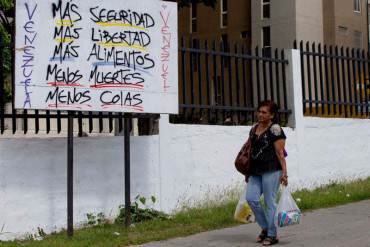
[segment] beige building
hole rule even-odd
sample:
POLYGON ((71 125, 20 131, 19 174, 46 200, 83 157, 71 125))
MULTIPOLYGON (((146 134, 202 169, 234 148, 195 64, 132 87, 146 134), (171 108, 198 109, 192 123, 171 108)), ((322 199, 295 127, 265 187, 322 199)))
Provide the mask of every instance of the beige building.
POLYGON ((268 0, 251 1, 252 19, 252 47, 259 46, 263 47, 268 50, 270 47, 275 48, 288 48, 292 47, 294 40, 301 41, 319 42, 331 45, 345 46, 364 49, 367 50, 368 46, 367 44, 368 40, 367 0, 280 0, 276 1, 268 0))
POLYGON ((250 47, 251 37, 251 9, 250 0, 218 0, 215 8, 208 7, 202 4, 192 4, 188 7, 181 8, 179 12, 179 36, 189 40, 190 38, 204 40, 220 42, 221 40, 231 44, 238 42, 250 47))
POLYGON ((264 47, 267 51, 269 47, 276 48, 289 48, 293 46, 294 40, 317 42, 333 45, 345 46, 364 49, 368 49, 368 15, 367 0, 252 0, 218 0, 215 8, 207 7, 202 4, 192 4, 179 10, 179 35, 186 38, 188 42, 190 38, 205 40, 225 41, 230 44, 237 42, 241 43, 252 49, 257 46, 264 47))
POLYGON ((323 8, 324 14, 324 42, 330 44, 339 44, 345 46, 363 49, 368 49, 368 15, 367 0, 324 0, 323 8))

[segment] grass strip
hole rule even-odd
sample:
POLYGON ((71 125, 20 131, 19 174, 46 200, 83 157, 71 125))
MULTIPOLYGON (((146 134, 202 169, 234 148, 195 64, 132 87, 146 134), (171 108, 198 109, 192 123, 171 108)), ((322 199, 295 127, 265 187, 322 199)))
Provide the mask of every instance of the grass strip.
MULTIPOLYGON (((119 225, 113 224, 106 224, 80 230, 76 230, 73 238, 68 238, 65 231, 47 236, 41 241, 30 240, 22 241, 0 242, 0 246, 9 247, 18 247, 22 246, 33 247, 33 246, 42 247, 111 247, 125 246, 167 239, 177 237, 190 235, 196 233, 238 225, 233 218, 235 207, 237 202, 233 201, 218 205, 201 207, 188 209, 173 215, 170 219, 164 220, 153 220, 136 224, 135 227, 127 229, 119 225)), ((320 208, 331 207, 361 200, 370 199, 370 178, 347 183, 335 183, 312 190, 302 190, 292 193, 298 205, 303 212, 320 208)))

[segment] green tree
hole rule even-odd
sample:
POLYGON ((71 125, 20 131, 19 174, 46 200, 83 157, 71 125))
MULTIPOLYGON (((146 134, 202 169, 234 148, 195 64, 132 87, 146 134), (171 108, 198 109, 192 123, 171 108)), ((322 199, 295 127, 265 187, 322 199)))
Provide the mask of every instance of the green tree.
MULTIPOLYGON (((12 19, 14 8, 13 1, 11 0, 0 0, 0 35, 2 39, 3 43, 8 44, 11 42, 11 36, 10 36, 12 25, 12 19)), ((4 52, 4 63, 3 65, 5 73, 8 74, 11 72, 11 53, 9 49, 5 49, 4 52)))

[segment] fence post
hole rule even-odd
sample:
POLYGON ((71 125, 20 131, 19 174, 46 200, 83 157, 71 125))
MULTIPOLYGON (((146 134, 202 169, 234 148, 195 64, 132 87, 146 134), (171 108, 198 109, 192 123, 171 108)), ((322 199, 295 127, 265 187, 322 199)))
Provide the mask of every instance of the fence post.
POLYGON ((2 35, 0 35, 0 134, 3 134, 4 132, 5 127, 4 126, 4 121, 5 105, 4 94, 5 96, 4 89, 4 76, 3 65, 4 61, 3 56, 3 49, 4 45, 2 35))
POLYGON ((288 64, 285 71, 286 75, 287 94, 288 102, 288 109, 292 109, 292 112, 288 119, 288 125, 289 127, 301 129, 303 126, 303 108, 302 89, 301 70, 300 51, 295 49, 285 49, 286 59, 288 60, 288 64))

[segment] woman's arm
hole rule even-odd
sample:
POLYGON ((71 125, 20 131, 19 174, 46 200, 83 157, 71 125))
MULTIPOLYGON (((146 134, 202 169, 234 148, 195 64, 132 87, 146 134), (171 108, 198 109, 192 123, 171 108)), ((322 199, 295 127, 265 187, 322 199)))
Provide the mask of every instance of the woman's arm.
POLYGON ((274 145, 276 154, 282 167, 282 175, 280 179, 281 183, 286 186, 288 184, 288 180, 286 162, 284 152, 285 143, 285 139, 280 139, 276 141, 275 140, 274 145))

